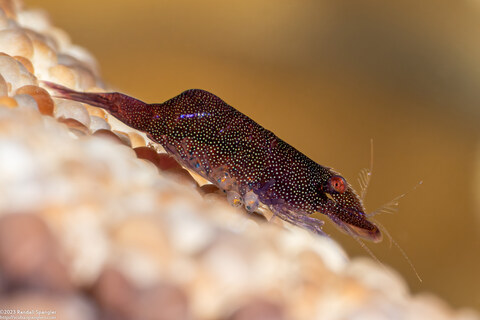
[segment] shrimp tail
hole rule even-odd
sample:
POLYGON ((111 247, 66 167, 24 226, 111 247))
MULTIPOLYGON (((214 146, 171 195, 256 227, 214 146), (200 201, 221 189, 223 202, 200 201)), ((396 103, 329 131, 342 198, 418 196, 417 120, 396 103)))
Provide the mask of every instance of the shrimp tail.
POLYGON ((117 111, 117 106, 113 105, 112 102, 111 93, 88 93, 78 92, 63 86, 51 82, 45 81, 41 81, 42 85, 43 84, 54 92, 53 97, 67 99, 72 100, 83 103, 102 108, 113 112, 117 111))
POLYGON ((140 130, 144 131, 152 117, 152 109, 149 104, 131 97, 117 92, 97 93, 79 92, 51 82, 45 81, 41 81, 41 83, 53 92, 53 97, 71 100, 83 103, 104 109, 121 121, 130 126, 140 130))

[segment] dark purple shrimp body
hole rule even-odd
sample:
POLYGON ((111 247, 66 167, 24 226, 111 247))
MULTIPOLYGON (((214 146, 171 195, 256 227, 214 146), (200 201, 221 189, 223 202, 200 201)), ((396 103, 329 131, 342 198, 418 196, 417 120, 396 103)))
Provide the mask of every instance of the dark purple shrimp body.
POLYGON ((209 92, 196 89, 188 90, 161 104, 148 104, 119 93, 80 93, 58 85, 45 82, 48 87, 54 90, 58 97, 77 101, 103 108, 124 123, 147 134, 151 139, 160 144, 184 166, 194 171, 226 191, 233 204, 244 202, 248 211, 255 210, 259 202, 263 203, 278 217, 293 224, 321 234, 323 222, 309 216, 317 212, 325 214, 343 230, 349 234, 377 242, 381 240, 381 234, 377 226, 368 221, 361 201, 345 179, 329 168, 319 165, 272 133, 209 92))

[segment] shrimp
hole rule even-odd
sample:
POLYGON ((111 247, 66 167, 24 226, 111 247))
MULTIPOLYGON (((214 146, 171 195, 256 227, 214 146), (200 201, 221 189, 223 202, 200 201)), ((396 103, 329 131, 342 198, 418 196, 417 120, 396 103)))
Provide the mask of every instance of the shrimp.
POLYGON ((315 213, 321 213, 327 216, 339 229, 352 236, 375 242, 382 241, 382 234, 377 226, 369 220, 361 199, 346 179, 332 169, 318 164, 262 126, 229 105, 214 94, 198 89, 190 89, 163 103, 148 104, 118 92, 106 93, 83 93, 49 82, 42 82, 54 92, 56 97, 81 102, 104 109, 116 118, 131 127, 147 134, 150 139, 159 144, 183 166, 197 173, 226 192, 230 203, 237 206, 244 204, 247 211, 254 212, 260 204, 269 208, 276 217, 317 234, 326 235, 322 230, 324 221, 310 216, 315 213))

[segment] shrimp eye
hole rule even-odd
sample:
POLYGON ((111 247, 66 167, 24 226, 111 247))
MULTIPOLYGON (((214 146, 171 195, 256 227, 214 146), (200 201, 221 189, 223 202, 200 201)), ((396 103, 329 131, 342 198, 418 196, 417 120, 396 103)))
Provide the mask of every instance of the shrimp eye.
POLYGON ((346 188, 346 182, 344 178, 340 176, 336 175, 338 176, 332 176, 330 179, 330 187, 334 190, 339 193, 344 193, 346 188))

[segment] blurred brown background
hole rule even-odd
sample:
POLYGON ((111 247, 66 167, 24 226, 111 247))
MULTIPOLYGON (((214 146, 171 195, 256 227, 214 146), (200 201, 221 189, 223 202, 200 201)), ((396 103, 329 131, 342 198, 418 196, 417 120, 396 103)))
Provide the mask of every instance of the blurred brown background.
MULTIPOLYGON (((300 0, 296 1, 275 0, 226 2, 219 0, 144 1, 95 0, 72 1, 48 0, 25 0, 27 6, 46 8, 55 25, 69 32, 73 42, 85 47, 97 58, 105 81, 114 88, 148 102, 162 102, 189 88, 201 88, 213 92, 321 164, 335 168, 356 186, 357 173, 370 162, 370 137, 375 141, 375 169, 366 204, 371 211, 398 195, 410 190, 421 179, 425 183, 402 201, 399 213, 378 218, 408 254, 424 281, 419 283, 409 265, 395 247, 390 248, 388 242, 369 246, 383 263, 394 266, 408 281, 413 292, 429 291, 436 293, 456 306, 480 307, 480 38, 480 0, 460 1, 404 1, 396 3, 379 1, 300 0)), ((350 255, 367 255, 353 239, 337 232, 328 224, 327 231, 344 246, 350 255)))

